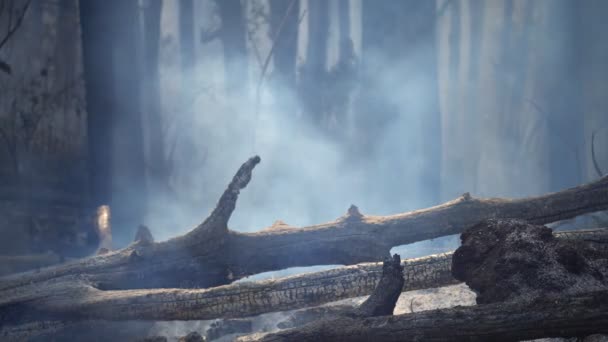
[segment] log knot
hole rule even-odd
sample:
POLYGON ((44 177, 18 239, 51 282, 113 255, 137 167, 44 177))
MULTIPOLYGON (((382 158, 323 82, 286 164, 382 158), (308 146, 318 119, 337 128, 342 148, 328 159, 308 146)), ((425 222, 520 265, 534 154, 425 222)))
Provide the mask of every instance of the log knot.
POLYGON ((262 231, 271 231, 269 232, 275 231, 279 231, 284 230, 293 229, 294 227, 288 224, 281 220, 276 220, 272 225, 268 227, 263 229, 262 231))
POLYGON ((142 245, 148 245, 154 243, 154 239, 150 231, 147 226, 143 225, 139 225, 134 240, 134 242, 142 245))
POLYGON ((351 204, 351 205, 348 209, 346 215, 344 216, 344 220, 353 221, 357 221, 361 220, 363 216, 360 212, 357 206, 353 204, 351 204))

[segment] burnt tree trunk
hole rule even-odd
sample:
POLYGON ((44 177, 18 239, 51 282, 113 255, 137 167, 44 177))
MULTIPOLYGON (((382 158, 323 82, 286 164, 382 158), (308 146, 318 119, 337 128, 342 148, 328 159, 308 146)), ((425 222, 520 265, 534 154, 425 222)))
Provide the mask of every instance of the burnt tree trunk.
POLYGON ((160 32, 162 4, 162 0, 149 0, 143 12, 144 36, 144 73, 143 77, 145 80, 144 88, 145 106, 147 117, 148 139, 148 158, 147 169, 152 191, 159 191, 167 192, 170 173, 170 168, 165 157, 167 149, 165 145, 167 136, 166 127, 163 127, 160 96, 159 58, 160 32))
POLYGON ((113 109, 113 76, 111 71, 113 67, 112 48, 112 39, 108 25, 105 19, 110 13, 111 8, 106 2, 88 1, 80 1, 79 5, 82 34, 83 60, 86 95, 88 154, 87 162, 89 178, 89 190, 91 198, 91 204, 95 207, 109 203, 111 198, 111 178, 112 162, 110 145, 112 141, 112 128, 115 115, 113 109))
POLYGON ((84 70, 87 99, 89 150, 89 166, 91 181, 91 195, 95 206, 109 204, 112 208, 113 221, 118 229, 113 230, 115 240, 128 241, 134 230, 141 221, 146 209, 146 193, 143 136, 139 95, 139 62, 136 49, 138 36, 137 24, 138 20, 138 9, 136 0, 109 0, 101 2, 80 1, 80 10, 83 36, 84 70))

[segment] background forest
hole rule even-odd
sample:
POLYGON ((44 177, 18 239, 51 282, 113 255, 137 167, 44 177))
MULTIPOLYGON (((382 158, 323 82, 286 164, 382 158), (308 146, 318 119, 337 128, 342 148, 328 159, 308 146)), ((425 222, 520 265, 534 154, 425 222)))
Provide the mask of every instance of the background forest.
MULTIPOLYGON (((110 205, 114 248, 130 243, 139 224, 146 224, 158 241, 175 236, 195 226, 214 205, 233 171, 250 156, 258 153, 263 161, 247 191, 243 193, 232 221, 234 230, 255 231, 280 219, 295 226, 324 222, 343 214, 352 202, 368 214, 390 214, 434 205, 467 192, 480 196, 522 197, 558 190, 598 178, 591 156, 593 135, 597 164, 608 169, 608 96, 608 42, 604 38, 608 2, 597 0, 400 0, 174 0, 116 0, 94 1, 60 0, 1 0, 0 9, 0 61, 0 234, 0 254, 52 253, 70 257, 91 254, 97 246, 90 222, 96 207, 110 205)), ((453 249, 456 238, 424 244, 425 248, 453 249)), ((417 255, 416 248, 407 248, 401 256, 417 255)))

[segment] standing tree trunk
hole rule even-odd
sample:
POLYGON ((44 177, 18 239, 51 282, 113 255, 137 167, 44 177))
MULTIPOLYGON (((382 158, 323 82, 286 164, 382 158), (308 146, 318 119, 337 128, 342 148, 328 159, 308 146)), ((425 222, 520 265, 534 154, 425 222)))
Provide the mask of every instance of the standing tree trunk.
POLYGON ((131 240, 135 229, 142 219, 146 209, 146 194, 143 137, 139 96, 139 61, 136 47, 138 38, 137 24, 138 20, 138 8, 136 0, 110 0, 102 2, 81 1, 81 18, 83 29, 83 41, 86 91, 89 114, 88 130, 90 146, 90 166, 92 182, 92 191, 95 205, 111 204, 113 225, 120 228, 114 230, 116 240, 125 243, 131 240))
POLYGON ((219 34, 223 45, 225 73, 225 83, 228 96, 247 96, 248 77, 246 37, 246 32, 243 7, 240 0, 218 0, 217 2, 222 22, 219 34))
POLYGON ((144 69, 143 78, 145 79, 144 86, 144 105, 147 116, 148 140, 147 163, 148 175, 151 187, 150 191, 159 191, 164 194, 168 190, 170 170, 170 165, 167 165, 165 156, 166 150, 166 127, 163 127, 161 102, 160 100, 159 57, 160 29, 162 5, 162 0, 148 0, 143 14, 144 32, 144 69))
POLYGON ((140 105, 140 88, 139 69, 140 61, 138 57, 137 43, 140 38, 138 30, 138 2, 134 0, 113 0, 105 2, 113 9, 113 20, 115 25, 110 28, 113 38, 113 57, 116 63, 113 70, 115 77, 114 88, 116 92, 115 108, 117 116, 113 139, 116 163, 114 170, 117 174, 114 178, 114 192, 111 204, 113 225, 119 228, 115 233, 115 239, 121 244, 126 244, 131 241, 137 227, 142 222, 147 205, 146 196, 145 167, 142 124, 140 105))
MULTIPOLYGON (((191 74, 194 64, 194 7, 193 0, 180 0, 179 5, 179 26, 180 48, 180 56, 182 75, 186 81, 190 78, 186 77, 190 72, 191 74)), ((186 83, 183 87, 187 87, 190 85, 186 83)))
POLYGON ((270 6, 271 33, 272 37, 278 37, 274 43, 275 47, 273 55, 273 59, 275 71, 282 84, 289 86, 292 90, 295 86, 295 72, 297 48, 298 24, 298 16, 299 0, 295 0, 292 8, 288 11, 292 1, 272 0, 270 6))
POLYGON ((112 167, 111 149, 112 143, 112 129, 114 120, 113 99, 114 78, 111 71, 114 64, 112 56, 112 38, 107 20, 110 15, 110 7, 106 2, 92 1, 80 1, 80 20, 82 28, 82 42, 87 114, 88 162, 91 204, 95 207, 109 203, 111 199, 112 167))
POLYGON ((270 3, 270 14, 271 36, 275 37, 273 58, 274 68, 274 80, 279 89, 286 89, 287 96, 282 96, 278 99, 280 102, 280 110, 284 111, 291 106, 295 95, 297 44, 299 21, 298 14, 299 0, 272 0, 270 3), (291 9, 289 10, 292 1, 295 1, 291 9))
POLYGON ((328 2, 323 0, 309 0, 308 5, 307 17, 308 39, 305 62, 300 71, 300 78, 298 88, 299 97, 305 118, 310 121, 315 125, 321 125, 327 109, 327 98, 326 94, 327 82, 327 70, 326 66, 327 56, 327 42, 329 26, 329 9, 328 2))
MULTIPOLYGON (((382 7, 372 1, 362 1, 362 51, 360 59, 360 90, 355 100, 354 127, 353 160, 369 160, 368 155, 382 155, 395 143, 403 147, 387 163, 386 158, 378 158, 376 168, 369 170, 385 177, 401 177, 424 180, 417 184, 407 184, 408 192, 427 205, 437 204, 439 188, 439 156, 440 142, 436 138, 440 131, 439 126, 438 93, 436 77, 437 67, 434 41, 436 14, 432 2, 408 0, 385 2, 382 7), (412 158, 426 161, 419 167, 411 167, 412 158), (394 174, 386 174, 385 170, 394 170, 394 174), (416 194, 429 194, 422 198, 416 194), (406 170, 406 175, 400 170, 406 170)), ((399 193, 402 199, 403 189, 391 185, 379 190, 388 195, 399 193)), ((376 178, 376 174, 369 174, 367 178, 376 178)))

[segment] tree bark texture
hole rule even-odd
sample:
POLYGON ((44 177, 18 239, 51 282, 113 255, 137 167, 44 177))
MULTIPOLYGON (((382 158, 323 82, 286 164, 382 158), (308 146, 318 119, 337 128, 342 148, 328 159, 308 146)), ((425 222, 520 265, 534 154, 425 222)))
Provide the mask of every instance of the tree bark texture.
MULTIPOLYGON (((458 233, 486 218, 518 218, 537 223, 547 223, 605 209, 608 205, 607 177, 586 185, 543 196, 516 200, 496 199, 476 199, 467 194, 458 199, 432 208, 388 216, 363 216, 353 205, 346 215, 332 222, 298 229, 276 224, 257 233, 240 233, 228 230, 228 220, 235 207, 238 194, 250 181, 253 168, 261 161, 257 155, 242 165, 208 218, 189 233, 164 242, 154 242, 148 239, 139 240, 124 249, 78 261, 32 272, 0 278, 0 302, 2 322, 13 323, 50 319, 96 319, 126 320, 130 319, 171 320, 205 319, 221 317, 237 317, 309 306, 370 293, 376 284, 379 274, 369 277, 366 269, 379 269, 378 265, 363 265, 317 273, 318 278, 294 277, 278 282, 246 283, 209 289, 162 289, 142 290, 142 288, 207 287, 222 285, 251 274, 290 267, 325 264, 351 264, 382 259, 393 246, 458 233), (316 279, 318 286, 309 286, 310 279, 316 279), (349 276, 348 281, 343 280, 342 276, 349 276)), ((405 289, 428 287, 431 280, 437 285, 452 283, 449 255, 440 255, 405 263, 405 289)))
MULTIPOLYGON (((5 327, 1 332, 6 334, 16 329, 8 325, 19 325, 25 322, 61 320, 65 321, 94 320, 200 320, 254 316, 259 314, 310 307, 344 299, 368 295, 378 286, 382 272, 382 263, 367 263, 324 271, 259 282, 244 282, 208 289, 161 289, 139 290, 99 290, 89 285, 81 276, 67 276, 40 283, 26 284, 15 288, 0 290, 0 321, 5 327)), ((447 253, 402 261, 404 285, 402 291, 444 286, 459 283, 451 276, 452 253, 447 253)), ((608 229, 594 230, 557 233, 559 239, 575 239, 608 246, 608 229)))
POLYGON ((425 311, 418 313, 367 318, 356 318, 342 317, 331 320, 323 320, 298 328, 283 330, 273 334, 246 336, 238 341, 260 341, 267 342, 290 341, 427 341, 502 341, 500 342, 527 340, 545 337, 578 337, 608 332, 608 290, 603 290, 569 297, 542 298, 530 302, 522 301, 425 311))

